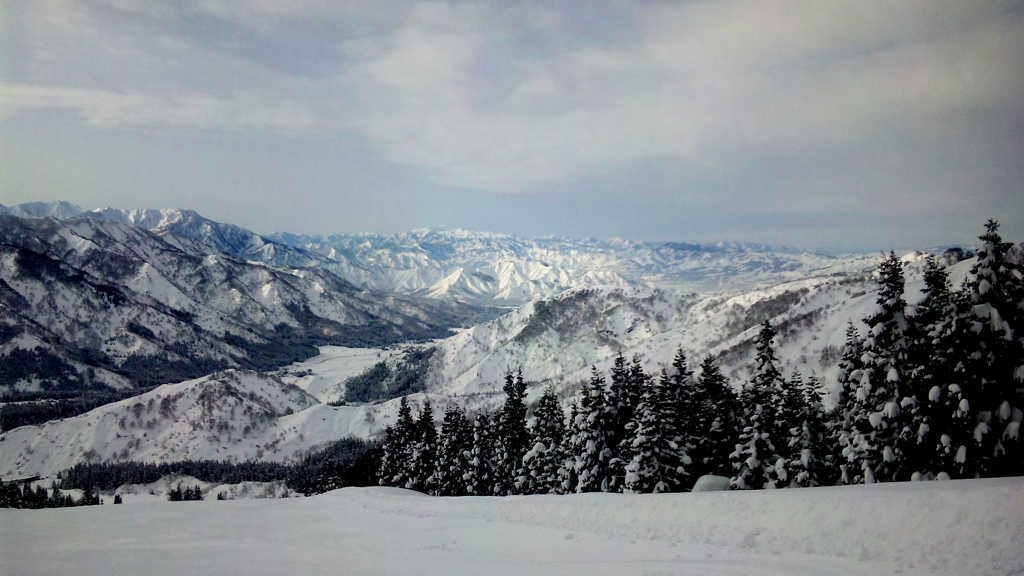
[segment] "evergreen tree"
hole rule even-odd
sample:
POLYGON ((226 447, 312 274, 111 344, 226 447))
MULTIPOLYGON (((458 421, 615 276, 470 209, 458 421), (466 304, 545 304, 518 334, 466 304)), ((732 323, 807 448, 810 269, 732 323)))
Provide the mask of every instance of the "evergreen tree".
POLYGON ((606 392, 605 409, 606 413, 605 426, 606 442, 611 451, 611 457, 608 462, 608 491, 621 492, 624 486, 626 473, 625 469, 632 457, 631 443, 633 434, 630 429, 639 400, 640 392, 649 377, 642 369, 640 356, 634 356, 632 365, 627 365, 625 358, 620 353, 615 359, 611 372, 611 379, 606 392))
POLYGON ((1003 242, 998 232, 999 224, 991 219, 987 224, 967 286, 970 306, 966 314, 969 325, 970 337, 963 344, 964 359, 953 370, 961 380, 963 398, 973 415, 973 442, 959 448, 955 460, 965 476, 975 472, 983 476, 1024 475, 1024 451, 1021 446, 1020 429, 1024 406, 1024 299, 1024 283, 1021 264, 1011 258, 1012 244, 1003 242))
POLYGON ((704 399, 700 421, 704 435, 701 447, 703 462, 701 474, 711 474, 728 477, 732 476, 730 454, 734 452, 739 439, 739 427, 741 415, 737 396, 721 373, 713 356, 707 354, 701 362, 701 374, 698 381, 698 388, 703 394, 704 399))
POLYGON ((496 450, 496 442, 493 419, 485 413, 481 413, 476 418, 473 424, 473 440, 470 460, 465 479, 467 492, 472 495, 487 496, 495 494, 494 468, 493 461, 496 450))
POLYGON ((863 343, 852 321, 848 325, 837 377, 839 386, 837 404, 829 419, 829 433, 834 452, 833 457, 838 465, 839 481, 844 484, 854 484, 863 483, 863 465, 866 449, 863 443, 864 433, 870 431, 867 406, 868 392, 870 384, 865 378, 863 356, 863 343))
POLYGON ((739 489, 759 489, 775 483, 777 461, 780 457, 776 444, 788 440, 788 431, 784 432, 779 408, 782 404, 784 384, 777 366, 777 360, 772 342, 776 334, 769 322, 765 320, 755 341, 756 348, 755 367, 753 376, 740 399, 743 406, 744 424, 736 449, 730 455, 734 472, 730 486, 739 489))
POLYGON ((405 488, 429 494, 434 489, 435 477, 435 467, 437 459, 437 432, 430 400, 425 399, 419 418, 415 424, 415 433, 409 459, 409 476, 405 488))
POLYGON ((702 413, 703 399, 700 395, 692 371, 689 367, 686 356, 680 346, 677 350, 670 367, 668 380, 663 383, 666 396, 673 405, 672 412, 674 440, 683 456, 683 469, 677 477, 678 490, 688 490, 699 475, 698 462, 702 463, 703 459, 699 453, 702 437, 698 424, 702 413))
POLYGON ((632 436, 630 450, 633 455, 629 464, 626 468, 625 491, 635 493, 653 493, 681 491, 685 475, 685 465, 690 462, 676 425, 678 419, 676 399, 672 382, 667 373, 663 370, 660 380, 656 382, 648 376, 643 382, 641 397, 631 428, 632 436))
POLYGON ((790 429, 785 461, 786 481, 789 486, 809 487, 822 485, 834 482, 831 471, 831 465, 828 461, 828 447, 829 437, 826 430, 818 380, 812 376, 804 381, 797 370, 790 380, 790 389, 795 390, 800 401, 794 427, 790 429))
POLYGON ((581 390, 576 405, 576 414, 571 426, 571 433, 567 453, 576 483, 571 489, 577 493, 601 491, 609 491, 608 466, 613 453, 607 442, 608 412, 605 408, 605 381, 594 367, 590 382, 585 384, 581 390))
POLYGON ((529 434, 526 428, 526 417, 527 411, 525 405, 526 386, 523 380, 521 370, 514 378, 511 372, 506 373, 505 383, 503 389, 506 395, 505 402, 499 415, 499 434, 494 464, 495 470, 495 489, 497 495, 507 495, 515 492, 515 480, 523 458, 529 448, 529 434))
POLYGON ((521 494, 543 494, 560 492, 561 479, 559 475, 559 471, 565 460, 562 447, 566 433, 565 416, 553 388, 549 387, 545 391, 536 408, 534 422, 531 432, 531 449, 523 456, 523 464, 518 474, 517 483, 517 492, 521 494))
POLYGON ((916 402, 909 406, 910 429, 917 432, 906 438, 902 450, 907 460, 907 469, 926 478, 933 478, 941 472, 951 472, 953 446, 949 434, 954 414, 959 408, 959 388, 953 372, 959 342, 964 339, 963 322, 959 320, 956 304, 959 298, 952 293, 945 268, 932 256, 928 256, 924 272, 924 297, 917 307, 917 312, 911 319, 911 336, 908 357, 911 368, 911 387, 916 402))
POLYGON ((436 480, 433 493, 440 496, 459 496, 467 494, 464 476, 468 472, 473 443, 473 432, 470 424, 462 410, 457 406, 453 406, 445 412, 440 435, 436 468, 436 480))
POLYGON ((570 414, 561 445, 560 452, 561 465, 558 471, 559 484, 557 490, 557 494, 566 494, 575 492, 578 482, 575 466, 576 462, 574 442, 576 438, 575 432, 578 415, 578 409, 580 396, 578 395, 573 401, 570 407, 570 414))
POLYGON ((909 344, 906 332, 909 325, 906 315, 906 302, 903 297, 905 284, 902 260, 891 252, 878 267, 879 279, 878 312, 865 320, 870 330, 864 342, 864 376, 859 394, 863 391, 869 426, 860 428, 853 439, 858 451, 863 455, 862 466, 863 482, 908 480, 910 474, 906 471, 902 447, 908 438, 916 437, 916 430, 912 430, 907 408, 917 402, 910 387, 910 363, 908 359, 909 344))
POLYGON ((397 420, 394 426, 386 427, 384 444, 379 479, 380 485, 384 486, 405 487, 409 479, 409 471, 412 446, 415 439, 416 427, 407 398, 403 396, 400 402, 400 406, 397 420))

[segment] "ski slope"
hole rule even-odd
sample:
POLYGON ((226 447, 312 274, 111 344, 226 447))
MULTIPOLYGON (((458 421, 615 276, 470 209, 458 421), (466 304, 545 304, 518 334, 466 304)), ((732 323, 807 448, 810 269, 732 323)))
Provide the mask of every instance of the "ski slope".
POLYGON ((126 505, 31 511, 0 509, 0 574, 242 574, 591 575, 865 575, 1004 575, 1024 572, 1024 516, 1024 478, 998 479, 747 492, 652 495, 599 494, 494 498, 434 498, 394 488, 347 488, 311 498, 167 503, 143 499, 126 505))

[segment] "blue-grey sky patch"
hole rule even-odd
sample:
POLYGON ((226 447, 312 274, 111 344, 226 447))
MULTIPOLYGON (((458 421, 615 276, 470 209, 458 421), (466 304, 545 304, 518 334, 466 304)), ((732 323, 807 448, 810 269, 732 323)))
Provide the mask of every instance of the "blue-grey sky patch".
POLYGON ((769 4, 736 0, 676 2, 420 2, 225 0, 0 0, 0 204, 63 199, 88 207, 183 207, 263 232, 392 232, 434 225, 535 235, 616 236, 652 240, 742 240, 841 251, 973 242, 986 218, 998 217, 1008 238, 1024 237, 1024 10, 1013 1, 912 0, 829 3, 795 0, 769 4))

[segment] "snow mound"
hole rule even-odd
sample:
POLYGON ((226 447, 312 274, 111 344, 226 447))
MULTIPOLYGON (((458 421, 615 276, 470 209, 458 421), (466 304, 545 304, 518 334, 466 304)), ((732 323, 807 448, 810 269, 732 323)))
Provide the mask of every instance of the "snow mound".
POLYGON ((717 492, 730 490, 730 479, 722 476, 708 475, 704 475, 697 479, 692 489, 692 492, 700 493, 701 492, 717 492))

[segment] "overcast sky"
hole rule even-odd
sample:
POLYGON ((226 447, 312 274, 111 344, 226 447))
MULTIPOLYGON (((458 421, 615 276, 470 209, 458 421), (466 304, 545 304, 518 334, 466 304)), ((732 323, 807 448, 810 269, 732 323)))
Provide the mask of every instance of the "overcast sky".
POLYGON ((414 2, 367 0, 0 0, 0 204, 64 199, 89 208, 182 207, 263 233, 395 232, 422 227, 467 228, 532 236, 557 235, 665 240, 740 240, 840 251, 972 243, 988 217, 999 218, 1006 238, 1024 241, 1024 11, 1020 2, 945 0, 613 2, 414 2))

